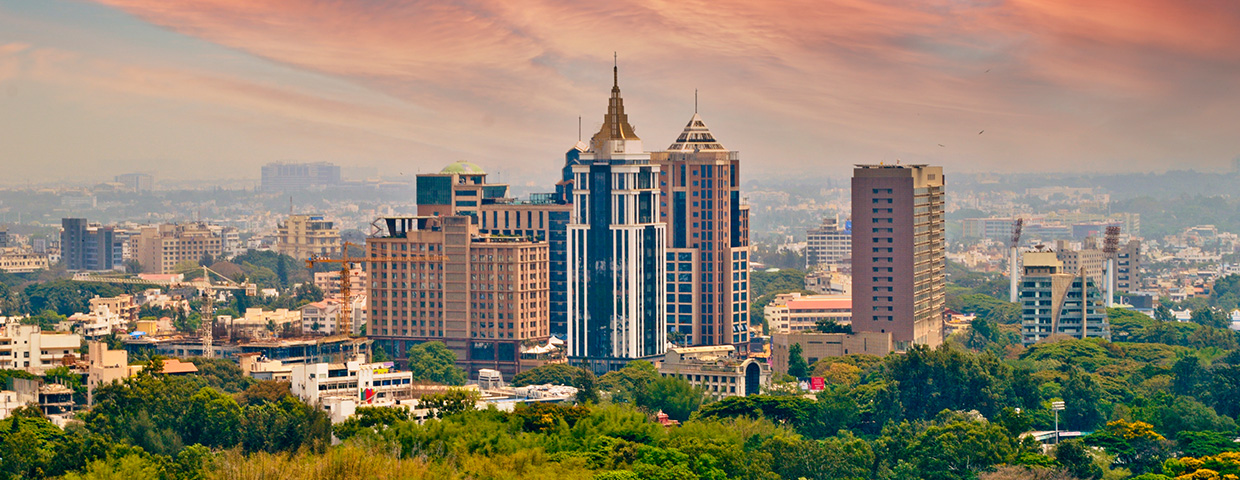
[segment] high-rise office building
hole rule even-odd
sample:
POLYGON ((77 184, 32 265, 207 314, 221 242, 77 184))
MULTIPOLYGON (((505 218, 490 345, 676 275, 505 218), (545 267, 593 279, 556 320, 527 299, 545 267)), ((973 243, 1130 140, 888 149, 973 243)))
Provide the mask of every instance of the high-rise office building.
POLYGON ((1064 269, 1064 264, 1053 251, 1030 251, 1023 254, 1024 274, 1019 287, 1019 298, 1022 308, 1022 341, 1026 346, 1053 335, 1066 335, 1078 338, 1095 337, 1110 340, 1109 324, 1102 293, 1091 276, 1082 271, 1073 272, 1064 269))
POLYGON ((153 190, 154 178, 151 174, 137 173, 128 173, 115 176, 114 178, 115 182, 123 184, 126 189, 139 193, 149 192, 153 190))
POLYGON ((944 182, 942 166, 897 165, 857 165, 852 179, 852 219, 853 330, 859 332, 891 332, 897 350, 904 350, 914 344, 937 346, 943 341, 942 315, 945 305, 944 182))
POLYGON ((666 341, 665 282, 666 226, 659 219, 660 197, 659 166, 652 163, 627 119, 616 77, 601 129, 592 137, 586 151, 580 153, 579 163, 571 165, 573 206, 568 232, 568 344, 570 361, 598 372, 621 368, 631 359, 663 355, 666 341))
POLYGON ((89 224, 85 218, 63 218, 62 223, 61 242, 61 260, 68 270, 84 270, 93 271, 112 270, 120 261, 120 257, 116 255, 117 247, 113 228, 89 224))
POLYGON ((438 174, 421 174, 416 176, 416 195, 418 216, 469 215, 473 220, 476 225, 479 205, 508 196, 508 184, 487 184, 486 173, 478 165, 463 161, 457 161, 443 168, 438 174))
POLYGON ((667 327, 674 341, 681 345, 733 345, 747 350, 749 338, 748 297, 748 272, 749 252, 748 207, 741 200, 739 189, 740 165, 739 152, 726 150, 717 140, 696 111, 678 138, 664 151, 651 153, 651 162, 658 167, 660 194, 660 220, 666 224, 666 305, 667 327))
POLYGON ((176 266, 184 262, 197 263, 209 254, 214 260, 223 254, 223 240, 218 229, 204 223, 187 223, 185 224, 167 224, 142 228, 139 234, 130 238, 135 257, 141 265, 143 272, 161 274, 172 273, 176 266))
POLYGON ((339 166, 324 162, 316 163, 270 163, 263 166, 261 170, 261 189, 265 191, 293 191, 338 186, 342 184, 341 170, 339 166))
POLYGON ((548 337, 548 244, 523 238, 482 235, 467 215, 385 218, 385 234, 367 238, 368 257, 383 259, 368 262, 370 314, 367 335, 395 357, 403 359, 411 346, 430 341, 441 341, 456 354, 458 364, 473 377, 480 368, 497 369, 509 377, 521 370, 520 351, 522 342, 544 343, 548 337), (443 257, 439 259, 418 259, 419 256, 443 257))
POLYGON ((837 267, 851 260, 852 252, 852 245, 851 222, 845 222, 842 226, 837 218, 824 218, 820 226, 807 231, 807 241, 805 254, 807 271, 825 267, 837 267))
POLYGON ((1142 284, 1141 259, 1141 240, 1131 239, 1114 253, 1108 255, 1114 260, 1113 283, 1116 292, 1129 292, 1141 288, 1142 284))

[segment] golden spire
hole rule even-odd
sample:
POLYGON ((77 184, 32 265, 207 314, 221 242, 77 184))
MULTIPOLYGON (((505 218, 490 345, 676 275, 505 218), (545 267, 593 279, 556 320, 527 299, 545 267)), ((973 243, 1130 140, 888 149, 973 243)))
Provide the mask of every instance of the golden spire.
POLYGON ((603 124, 598 132, 592 138, 590 144, 592 151, 602 151, 603 143, 609 140, 641 140, 635 134, 632 127, 628 122, 624 109, 623 102, 618 84, 618 55, 614 54, 613 77, 613 86, 608 108, 603 124))

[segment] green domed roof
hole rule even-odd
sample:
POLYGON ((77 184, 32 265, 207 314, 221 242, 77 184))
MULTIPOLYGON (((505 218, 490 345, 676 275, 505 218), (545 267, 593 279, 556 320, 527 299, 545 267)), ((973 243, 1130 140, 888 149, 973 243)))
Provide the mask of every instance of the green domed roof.
POLYGON ((459 160, 444 167, 440 172, 442 174, 485 174, 482 168, 473 163, 462 160, 459 160))

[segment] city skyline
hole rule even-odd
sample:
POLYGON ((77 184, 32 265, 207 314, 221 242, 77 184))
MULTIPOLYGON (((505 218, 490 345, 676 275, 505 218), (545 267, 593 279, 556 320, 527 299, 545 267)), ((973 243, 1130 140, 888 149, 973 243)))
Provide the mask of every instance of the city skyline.
POLYGON ((597 128, 597 97, 605 90, 612 52, 618 51, 638 135, 657 145, 673 141, 699 90, 702 116, 748 158, 768 160, 775 168, 746 172, 756 179, 805 170, 843 177, 855 162, 936 163, 957 172, 1008 171, 1227 169, 1240 152, 1240 143, 1228 129, 1239 116, 1240 97, 1227 88, 1240 70, 1240 54, 1230 48, 1240 37, 1240 7, 1214 2, 1092 2, 928 3, 914 7, 866 1, 773 5, 752 12, 733 4, 654 6, 633 2, 573 5, 541 2, 523 4, 313 3, 156 2, 108 0, 98 3, 0 2, 0 126, 13 133, 0 148, 8 184, 60 180, 91 181, 130 171, 153 171, 162 179, 254 177, 246 168, 274 161, 326 161, 412 177, 458 159, 493 165, 517 185, 542 184, 576 137, 578 115, 585 133, 597 128))

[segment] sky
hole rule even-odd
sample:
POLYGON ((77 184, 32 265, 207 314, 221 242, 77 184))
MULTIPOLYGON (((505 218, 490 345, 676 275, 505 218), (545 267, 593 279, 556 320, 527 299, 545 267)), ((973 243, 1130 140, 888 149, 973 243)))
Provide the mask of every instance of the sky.
POLYGON ((935 163, 954 173, 1007 172, 1230 170, 1240 149, 1240 2, 1229 0, 813 0, 788 2, 737 0, 480 0, 432 1, 338 0, 0 0, 0 184, 109 181, 116 173, 147 172, 164 181, 257 178, 261 164, 278 161, 326 161, 400 177, 432 172, 456 160, 469 160, 512 184, 551 185, 578 133, 578 118, 587 137, 601 125, 610 91, 614 53, 628 115, 647 150, 663 150, 680 132, 696 108, 724 147, 740 151, 744 176, 759 180, 847 175, 853 163, 935 163))

